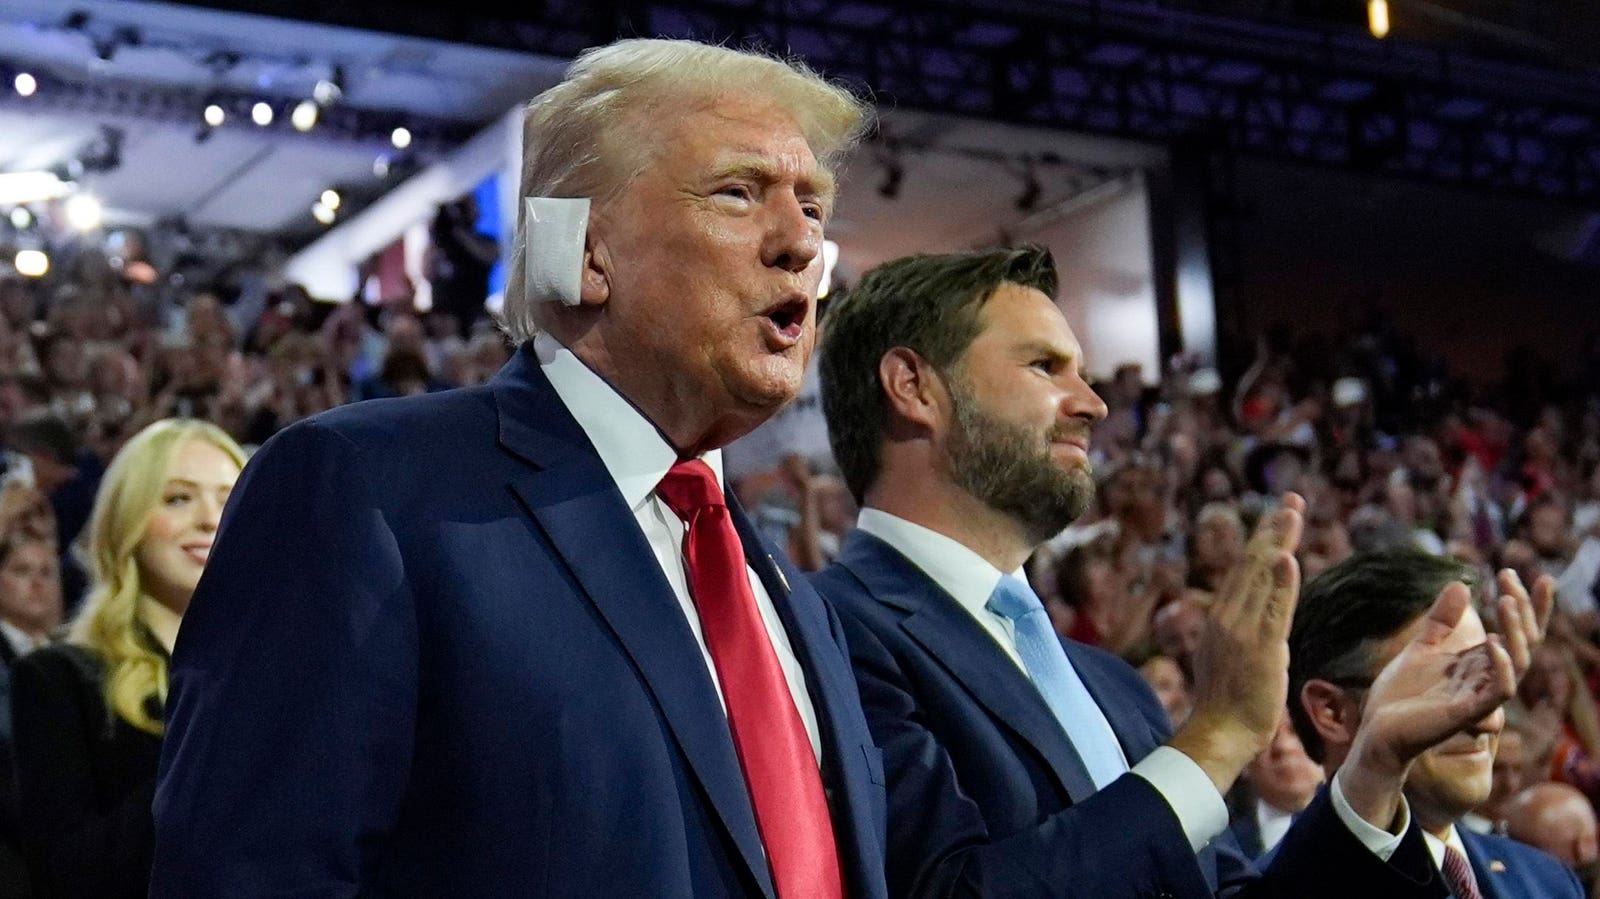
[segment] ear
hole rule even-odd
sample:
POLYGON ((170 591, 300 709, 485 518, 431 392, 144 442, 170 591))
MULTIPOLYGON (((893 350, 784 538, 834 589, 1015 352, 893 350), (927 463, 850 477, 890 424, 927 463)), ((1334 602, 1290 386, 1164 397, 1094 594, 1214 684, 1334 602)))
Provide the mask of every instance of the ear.
POLYGON ((885 353, 879 361, 878 376, 893 421, 907 422, 925 429, 932 429, 947 416, 944 410, 949 395, 942 378, 932 364, 911 349, 904 347, 894 347, 885 353))
POLYGON ((1342 756, 1344 750, 1353 744, 1361 719, 1359 705, 1351 701, 1345 690, 1324 680, 1313 679, 1304 684, 1298 699, 1324 745, 1328 756, 1342 756))
POLYGON ((595 223, 592 219, 585 236, 585 247, 580 282, 580 298, 582 306, 602 306, 609 300, 612 270, 610 256, 605 243, 600 237, 595 223))

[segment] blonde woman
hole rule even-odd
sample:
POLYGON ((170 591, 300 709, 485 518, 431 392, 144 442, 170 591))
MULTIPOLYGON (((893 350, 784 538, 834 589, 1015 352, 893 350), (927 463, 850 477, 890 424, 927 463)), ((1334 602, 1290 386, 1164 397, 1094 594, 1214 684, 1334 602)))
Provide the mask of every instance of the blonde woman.
POLYGON ((85 535, 93 580, 86 604, 70 627, 68 642, 33 652, 17 662, 13 677, 13 709, 20 810, 26 825, 25 849, 38 897, 113 899, 147 895, 153 844, 151 809, 162 734, 169 658, 178 627, 208 557, 223 506, 244 463, 244 453, 223 431, 206 422, 170 419, 151 424, 131 439, 113 460, 102 481, 85 535))

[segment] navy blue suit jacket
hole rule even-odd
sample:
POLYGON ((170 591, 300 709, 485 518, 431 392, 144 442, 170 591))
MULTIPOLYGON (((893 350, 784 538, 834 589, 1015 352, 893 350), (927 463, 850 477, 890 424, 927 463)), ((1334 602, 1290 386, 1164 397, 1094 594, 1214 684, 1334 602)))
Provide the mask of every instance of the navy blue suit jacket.
POLYGON ((1585 899, 1586 894, 1574 872, 1545 852, 1503 836, 1479 834, 1458 826, 1457 830, 1467 851, 1467 856, 1484 899, 1585 899))
MULTIPOLYGON (((1145 779, 1127 775, 1096 793, 1080 758, 1032 683, 956 601, 889 545, 859 530, 848 535, 837 562, 812 579, 843 620, 869 725, 885 757, 890 802, 889 885, 894 896, 1073 897, 1210 897, 1217 894, 1294 897, 1367 895, 1393 897, 1445 895, 1418 830, 1409 830, 1390 864, 1383 864, 1342 825, 1325 794, 1313 802, 1284 840, 1282 861, 1262 877, 1224 834, 1196 855, 1169 805, 1145 779)), ((1104 713, 1131 763, 1140 761, 1166 739, 1168 726, 1158 701, 1131 667, 1111 654, 1067 640, 1066 652, 1104 713)))
MULTIPOLYGON (((260 449, 236 489, 173 657, 167 732, 156 801, 155 897, 772 897, 771 879, 727 723, 697 642, 667 581, 603 463, 525 348, 485 387, 348 405, 287 429, 260 449)), ((822 734, 822 771, 850 895, 883 899, 884 815, 881 762, 862 715, 838 621, 792 566, 734 509, 746 555, 771 595, 805 673, 822 734)))

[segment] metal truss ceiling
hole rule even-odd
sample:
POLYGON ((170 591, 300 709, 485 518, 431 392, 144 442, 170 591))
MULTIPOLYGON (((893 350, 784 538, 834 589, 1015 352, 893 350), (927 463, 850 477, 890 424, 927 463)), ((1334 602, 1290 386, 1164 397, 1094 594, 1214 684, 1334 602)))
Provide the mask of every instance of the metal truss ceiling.
POLYGON ((523 18, 454 8, 449 14, 390 2, 377 13, 357 3, 259 0, 194 4, 408 33, 565 57, 625 34, 692 37, 771 47, 799 55, 828 75, 867 87, 880 103, 1160 142, 1194 136, 1235 152, 1467 186, 1506 189, 1588 205, 1600 199, 1600 79, 1592 74, 1493 61, 1458 51, 1373 40, 1362 33, 1249 22, 1138 4, 1060 0, 1049 4, 928 2, 913 5, 869 0, 790 0, 656 3, 553 0, 532 4, 523 18))

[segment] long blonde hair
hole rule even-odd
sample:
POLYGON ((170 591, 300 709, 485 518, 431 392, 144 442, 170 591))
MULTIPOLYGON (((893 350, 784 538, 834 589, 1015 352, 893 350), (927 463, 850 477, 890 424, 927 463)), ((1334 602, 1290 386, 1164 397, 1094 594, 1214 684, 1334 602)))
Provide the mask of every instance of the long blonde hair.
POLYGON ((152 696, 163 707, 169 690, 166 657, 152 647, 138 625, 140 604, 153 601, 143 588, 135 553, 144 536, 151 514, 158 505, 178 448, 193 440, 205 441, 223 451, 242 468, 246 460, 245 453, 223 430, 205 421, 166 418, 149 425, 131 438, 112 460, 99 486, 82 550, 91 569, 92 583, 86 602, 70 628, 69 640, 98 652, 105 664, 104 690, 108 709, 139 729, 158 735, 163 733, 163 722, 146 705, 152 696))

